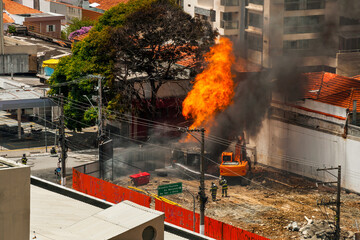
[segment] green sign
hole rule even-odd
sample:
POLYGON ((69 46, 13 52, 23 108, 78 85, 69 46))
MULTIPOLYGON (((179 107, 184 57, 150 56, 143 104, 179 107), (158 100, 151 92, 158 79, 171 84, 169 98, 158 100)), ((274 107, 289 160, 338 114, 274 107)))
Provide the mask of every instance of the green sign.
POLYGON ((175 183, 171 184, 163 185, 158 186, 158 196, 170 195, 175 194, 182 193, 182 182, 178 182, 180 183, 175 183))

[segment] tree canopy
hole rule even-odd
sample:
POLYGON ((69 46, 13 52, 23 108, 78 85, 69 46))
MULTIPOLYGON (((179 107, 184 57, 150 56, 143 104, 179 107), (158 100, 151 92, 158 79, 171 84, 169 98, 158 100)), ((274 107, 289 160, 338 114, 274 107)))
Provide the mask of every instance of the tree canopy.
POLYGON ((103 86, 103 101, 107 109, 122 113, 130 110, 134 99, 139 100, 141 111, 145 111, 151 114, 155 111, 157 92, 162 84, 170 80, 175 81, 188 76, 187 68, 195 72, 199 71, 203 59, 203 55, 214 42, 217 32, 212 30, 210 24, 201 20, 192 18, 170 0, 131 0, 126 4, 119 4, 105 13, 91 30, 85 39, 75 44, 72 49, 72 56, 62 58, 50 80, 51 87, 50 94, 64 94, 67 100, 65 110, 67 118, 67 127, 79 130, 86 124, 91 125, 95 123, 94 108, 83 105, 89 102, 84 95, 88 96, 97 95, 96 90, 97 81, 91 78, 81 79, 90 74, 98 74, 104 77, 103 86), (140 92, 145 84, 151 87, 151 96, 148 102, 144 102, 140 92), (188 59, 181 65, 176 64, 182 59, 188 59), (58 83, 69 83, 61 86, 58 83), (140 88, 135 87, 136 83, 140 88))

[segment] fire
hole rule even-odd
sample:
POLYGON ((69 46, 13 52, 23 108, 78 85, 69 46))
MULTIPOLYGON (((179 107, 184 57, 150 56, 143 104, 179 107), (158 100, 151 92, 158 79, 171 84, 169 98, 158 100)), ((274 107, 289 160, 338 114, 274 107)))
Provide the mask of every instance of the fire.
POLYGON ((210 125, 216 113, 217 113, 223 110, 232 103, 232 101, 234 94, 234 83, 232 79, 231 67, 234 62, 235 58, 232 52, 232 42, 226 38, 220 38, 219 43, 213 46, 205 56, 205 60, 208 64, 205 70, 196 76, 193 88, 188 94, 183 103, 183 109, 182 113, 187 119, 191 117, 194 119, 194 123, 192 124, 191 128, 199 127, 201 125, 210 125))

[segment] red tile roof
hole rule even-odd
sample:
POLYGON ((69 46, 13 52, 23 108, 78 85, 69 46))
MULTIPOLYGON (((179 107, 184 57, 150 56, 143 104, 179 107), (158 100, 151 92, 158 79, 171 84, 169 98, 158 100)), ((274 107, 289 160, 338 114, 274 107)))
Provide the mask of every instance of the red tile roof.
POLYGON ((41 11, 34 9, 28 7, 16 2, 9 0, 3 0, 4 6, 4 8, 8 13, 13 14, 27 14, 38 13, 42 13, 41 11))
POLYGON ((119 4, 120 3, 126 3, 130 0, 89 0, 89 3, 92 4, 96 3, 100 5, 96 6, 96 8, 106 11, 113 7, 119 4))
POLYGON ((76 41, 80 41, 87 37, 89 34, 90 33, 84 33, 86 34, 79 35, 73 38, 72 40, 78 42, 76 41))
POLYGON ((14 23, 14 21, 7 13, 3 12, 3 23, 14 23))
MULTIPOLYGON (((353 105, 353 101, 356 100, 360 103, 360 80, 354 78, 346 77, 331 73, 323 72, 316 73, 305 73, 304 76, 308 82, 305 95, 305 98, 345 108, 347 108, 352 112, 353 105)), ((357 112, 360 112, 360 108, 357 108, 357 112)))
POLYGON ((85 20, 83 19, 97 20, 104 14, 102 13, 101 13, 85 9, 82 9, 82 19, 85 20))
POLYGON ((351 77, 359 80, 360 80, 360 75, 356 75, 356 76, 351 77))

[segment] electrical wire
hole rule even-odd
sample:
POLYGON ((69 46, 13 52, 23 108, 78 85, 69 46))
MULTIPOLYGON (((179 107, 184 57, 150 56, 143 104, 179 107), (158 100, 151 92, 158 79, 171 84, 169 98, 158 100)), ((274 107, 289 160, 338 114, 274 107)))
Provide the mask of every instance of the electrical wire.
MULTIPOLYGON (((270 154, 266 152, 263 152, 259 150, 257 150, 257 152, 266 154, 267 155, 272 159, 274 159, 279 160, 283 162, 284 161, 293 163, 297 164, 306 165, 314 167, 320 167, 321 165, 312 161, 307 160, 284 155, 281 156, 279 155, 270 154)), ((126 121, 129 123, 134 123, 131 121, 126 121)), ((228 143, 225 144, 228 145, 228 143)), ((148 126, 150 125, 145 125, 148 126)), ((81 123, 80 121, 79 123, 81 123)))
MULTIPOLYGON (((319 167, 323 166, 319 163, 301 158, 291 157, 293 156, 281 155, 276 155, 257 149, 257 152, 262 153, 268 155, 270 159, 273 159, 278 160, 282 162, 284 161, 297 164, 306 165, 312 167, 319 167)), ((158 124, 143 123, 142 120, 148 120, 141 118, 130 116, 136 119, 140 119, 142 121, 133 121, 126 118, 116 118, 124 122, 139 125, 137 126, 154 127, 161 128, 165 130, 169 130, 168 127, 171 128, 178 130, 180 128, 177 126, 165 124, 155 121, 151 121, 149 122, 153 122, 158 124)), ((208 135, 204 138, 208 141, 212 142, 226 146, 228 146, 232 141, 227 140, 219 137, 208 135)), ((84 106, 84 103, 80 103, 82 104, 77 104, 78 108, 76 109, 83 110, 91 105, 88 104, 84 106)), ((194 132, 193 135, 200 137, 199 133, 194 132)), ((360 173, 354 172, 355 174, 359 174, 360 177, 360 173)), ((243 145, 240 147, 244 149, 243 145)), ((71 98, 70 101, 74 101, 71 98)), ((245 149, 249 149, 246 146, 245 149)))

